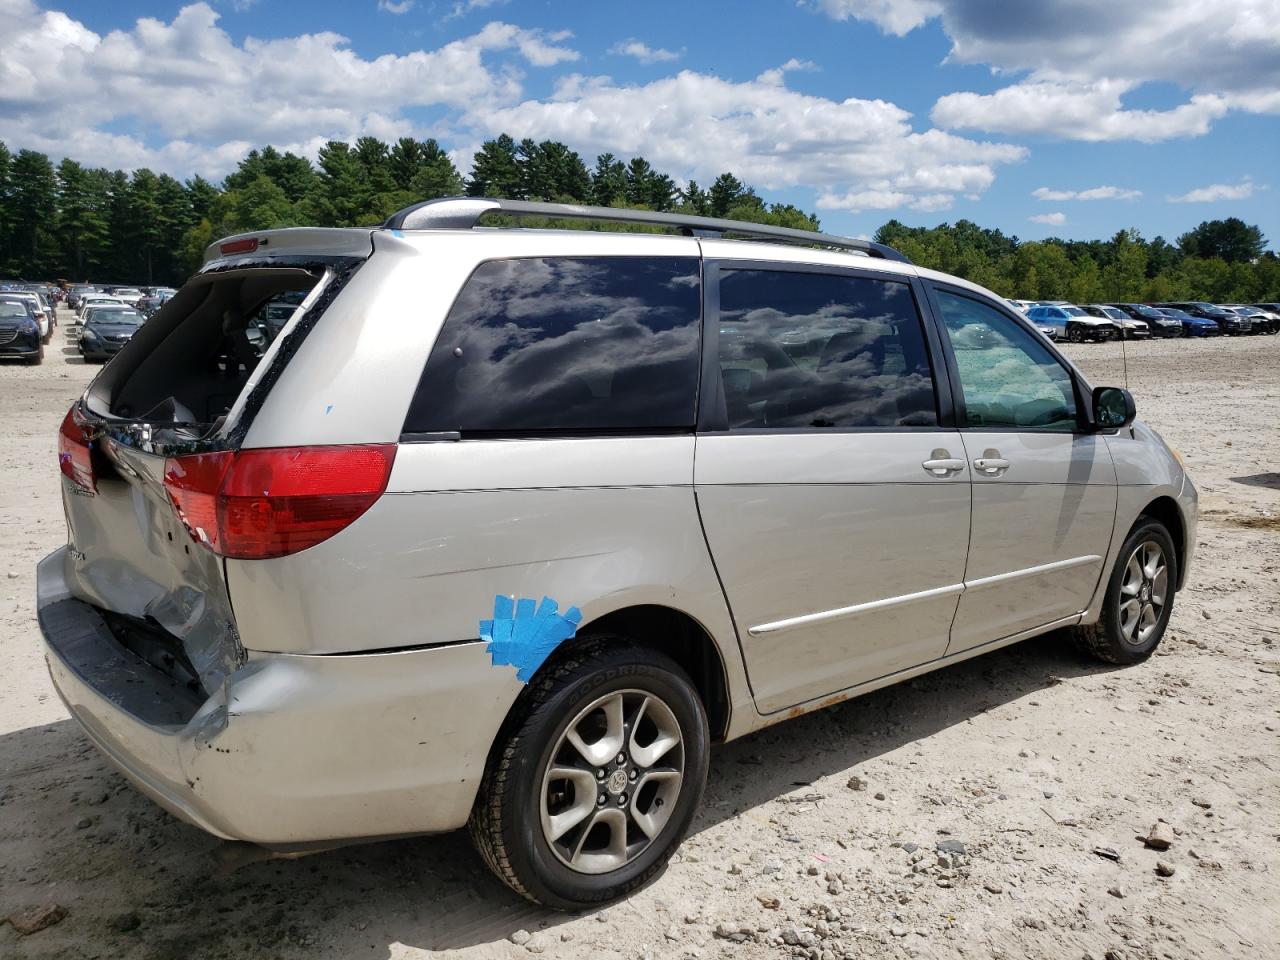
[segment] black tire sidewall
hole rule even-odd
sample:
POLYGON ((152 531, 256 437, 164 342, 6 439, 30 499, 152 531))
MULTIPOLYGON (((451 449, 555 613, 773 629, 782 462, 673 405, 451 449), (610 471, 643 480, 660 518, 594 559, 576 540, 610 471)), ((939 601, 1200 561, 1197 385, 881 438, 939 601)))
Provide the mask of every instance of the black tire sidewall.
POLYGON ((1137 663, 1148 659, 1158 647, 1167 628, 1172 612, 1178 574, 1177 556, 1171 536, 1165 526, 1157 521, 1147 520, 1138 525, 1127 537, 1117 557, 1111 576, 1102 614, 1110 653, 1121 663, 1137 663), (1168 567, 1168 582, 1166 600, 1162 608, 1156 629, 1147 642, 1141 645, 1130 644, 1124 637, 1120 617, 1121 589, 1128 560, 1139 545, 1149 541, 1157 543, 1164 553, 1168 567))
POLYGON ((614 664, 585 664, 583 671, 534 709, 520 732, 526 751, 509 783, 509 794, 503 805, 510 810, 502 829, 511 865, 530 895, 547 906, 571 910, 603 904, 627 894, 655 878, 686 834, 700 803, 709 763, 709 734, 705 712, 691 682, 679 667, 663 655, 643 648, 634 648, 613 656, 614 664), (572 870, 558 859, 543 836, 540 817, 543 772, 568 724, 584 706, 610 692, 637 688, 657 695, 669 706, 679 723, 684 746, 684 778, 676 809, 657 841, 624 867, 606 874, 588 875, 572 870))

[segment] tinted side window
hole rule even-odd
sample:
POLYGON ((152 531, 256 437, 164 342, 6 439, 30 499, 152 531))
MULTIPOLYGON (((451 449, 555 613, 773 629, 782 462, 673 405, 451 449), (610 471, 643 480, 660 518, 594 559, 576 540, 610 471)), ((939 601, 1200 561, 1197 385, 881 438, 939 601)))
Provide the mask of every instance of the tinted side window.
POLYGON ((406 432, 521 433, 691 429, 694 423, 699 364, 701 297, 698 258, 538 258, 491 261, 478 267, 453 305, 425 367, 405 424, 406 432))
POLYGON ((958 367, 966 409, 964 425, 972 427, 1009 427, 1073 431, 1077 425, 1077 409, 1071 375, 1038 339, 1005 314, 977 300, 937 290, 938 301, 958 367))
POLYGON ((930 426, 938 424, 934 388, 919 314, 908 283, 869 278, 801 272, 737 269, 720 273, 719 360, 730 428, 840 428, 930 426))

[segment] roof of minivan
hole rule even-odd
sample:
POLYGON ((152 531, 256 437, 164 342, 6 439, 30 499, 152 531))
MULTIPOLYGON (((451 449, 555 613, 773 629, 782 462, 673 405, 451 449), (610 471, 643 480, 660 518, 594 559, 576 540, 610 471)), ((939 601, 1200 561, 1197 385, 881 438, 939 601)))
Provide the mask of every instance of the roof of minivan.
POLYGON ((485 248, 489 256, 534 256, 538 254, 564 256, 617 255, 692 255, 699 251, 708 258, 812 264, 855 268, 908 277, 917 276, 963 288, 1003 302, 1003 298, 989 289, 965 279, 913 264, 847 251, 801 246, 758 239, 728 239, 717 237, 688 237, 667 233, 642 233, 607 230, 493 227, 464 229, 396 230, 380 228, 309 228, 297 227, 240 234, 214 241, 206 250, 206 261, 258 258, 267 255, 335 255, 368 256, 376 249, 427 252, 471 243, 485 248), (259 242, 255 249, 223 256, 220 247, 253 238, 259 242))

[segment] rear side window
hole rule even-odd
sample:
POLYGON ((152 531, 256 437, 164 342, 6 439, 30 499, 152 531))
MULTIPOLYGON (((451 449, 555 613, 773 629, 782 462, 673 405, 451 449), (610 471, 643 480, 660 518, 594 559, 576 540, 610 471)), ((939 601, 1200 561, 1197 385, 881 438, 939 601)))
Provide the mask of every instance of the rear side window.
POLYGON ((496 260, 482 264, 472 275, 452 307, 426 365, 405 423, 405 433, 459 432, 474 435, 691 430, 694 424, 699 363, 701 299, 698 258, 583 257, 496 260))
POLYGON ((724 271, 720 281, 719 360, 730 429, 800 429, 934 426, 938 423, 934 388, 921 321, 910 286, 903 282, 856 276, 745 269, 724 271))

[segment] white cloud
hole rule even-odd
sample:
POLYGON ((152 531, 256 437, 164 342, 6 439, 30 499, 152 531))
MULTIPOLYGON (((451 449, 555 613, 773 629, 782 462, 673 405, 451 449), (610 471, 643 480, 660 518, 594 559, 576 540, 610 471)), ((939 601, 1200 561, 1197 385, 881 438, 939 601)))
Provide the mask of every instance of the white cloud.
POLYGON ((1032 215, 1028 219, 1033 222, 1055 226, 1063 225, 1066 221, 1066 215, 1061 212, 1055 212, 1046 214, 1032 215))
POLYGON ((461 17, 475 10, 486 9, 505 5, 511 0, 461 0, 455 2, 449 14, 443 19, 447 21, 461 17))
POLYGON ((1134 200, 1142 197, 1142 191, 1103 185, 1098 187, 1078 191, 1064 190, 1055 190, 1045 187, 1038 188, 1032 192, 1032 196, 1043 201, 1090 200, 1134 200))
POLYGON ((578 59, 578 53, 563 43, 569 36, 497 22, 437 49, 366 59, 353 51, 344 37, 329 32, 267 40, 248 38, 238 44, 218 24, 219 15, 205 2, 184 6, 170 22, 143 17, 132 28, 99 35, 59 11, 40 11, 31 0, 0 0, 0 136, 9 142, 112 167, 146 163, 181 175, 197 170, 220 175, 231 167, 244 144, 286 144, 414 132, 401 111, 416 106, 437 106, 462 111, 517 101, 521 93, 519 62, 541 67, 578 59), (136 137, 106 130, 146 130, 164 146, 153 146, 136 137))
POLYGON ((660 48, 652 48, 643 42, 633 38, 615 44, 608 52, 616 55, 629 56, 644 64, 676 60, 680 57, 680 53, 660 48))
POLYGON ((1213 94, 1198 95, 1173 109, 1161 111, 1123 109, 1122 96, 1133 88, 1130 83, 1105 80, 1086 84, 1051 81, 1029 81, 1004 87, 991 94, 962 92, 945 95, 936 102, 930 117, 937 125, 952 129, 977 129, 982 131, 1088 141, 1134 140, 1156 142, 1181 137, 1199 136, 1208 132, 1213 121, 1223 116, 1230 108, 1227 99, 1213 94))
POLYGON ((935 123, 947 127, 1093 141, 1134 139, 1151 142, 1203 134, 1229 110, 1280 114, 1280 7, 1275 0, 1044 0, 998 4, 987 0, 819 0, 819 8, 836 19, 854 18, 878 24, 884 31, 901 35, 936 17, 951 42, 948 62, 989 65, 998 75, 1027 74, 1019 81, 987 95, 960 91, 940 98, 931 116, 935 123), (1188 91, 1185 101, 1165 110, 1125 109, 1121 97, 1153 81, 1169 83, 1188 91))
POLYGON ((866 210, 883 210, 903 208, 924 212, 933 212, 950 208, 954 201, 954 195, 945 193, 927 194, 915 194, 881 187, 844 193, 826 192, 820 194, 817 203, 818 209, 833 209, 860 212, 866 210))
POLYGON ((415 0, 378 0, 378 9, 396 15, 401 15, 406 13, 413 8, 415 4, 415 0))
POLYGON ((1237 184, 1214 184, 1192 190, 1184 194, 1167 198, 1170 202, 1183 203, 1198 203, 1249 199, 1253 195, 1255 188, 1253 182, 1247 179, 1237 184))
POLYGON ((147 18, 102 36, 62 13, 40 10, 32 0, 0 0, 0 137, 9 143, 108 167, 149 167, 178 175, 223 176, 252 147, 268 143, 313 157, 325 140, 430 135, 440 139, 464 171, 479 142, 498 133, 563 141, 590 161, 606 150, 624 158, 639 154, 680 181, 694 177, 705 184, 725 170, 764 190, 811 186, 822 209, 943 210, 960 197, 977 198, 992 185, 999 166, 1024 160, 1026 148, 933 130, 890 101, 852 97, 838 100, 797 92, 786 85, 790 73, 816 67, 795 58, 750 80, 735 82, 689 69, 645 84, 621 84, 606 76, 562 75, 549 98, 524 98, 521 71, 578 60, 567 34, 497 22, 438 48, 364 58, 336 33, 316 33, 270 39, 232 39, 208 2, 191 3, 168 21, 147 18), (436 107, 430 130, 418 128, 406 112, 417 107, 436 107))
POLYGON ((823 191, 818 205, 832 209, 887 209, 897 206, 939 210, 957 193, 979 193, 991 184, 996 166, 1024 159, 1025 148, 962 138, 939 130, 914 131, 909 113, 888 101, 851 98, 836 101, 787 89, 784 71, 801 65, 792 63, 747 82, 734 82, 688 70, 642 85, 620 85, 606 77, 563 77, 550 99, 472 111, 465 119, 485 134, 505 130, 518 139, 527 136, 565 141, 589 158, 605 150, 624 157, 642 153, 655 167, 705 182, 727 169, 765 190, 805 184, 823 191))
POLYGON ((934 0, 819 0, 818 6, 830 16, 839 20, 855 19, 873 22, 885 32, 899 36, 904 35, 942 12, 943 4, 934 0))

